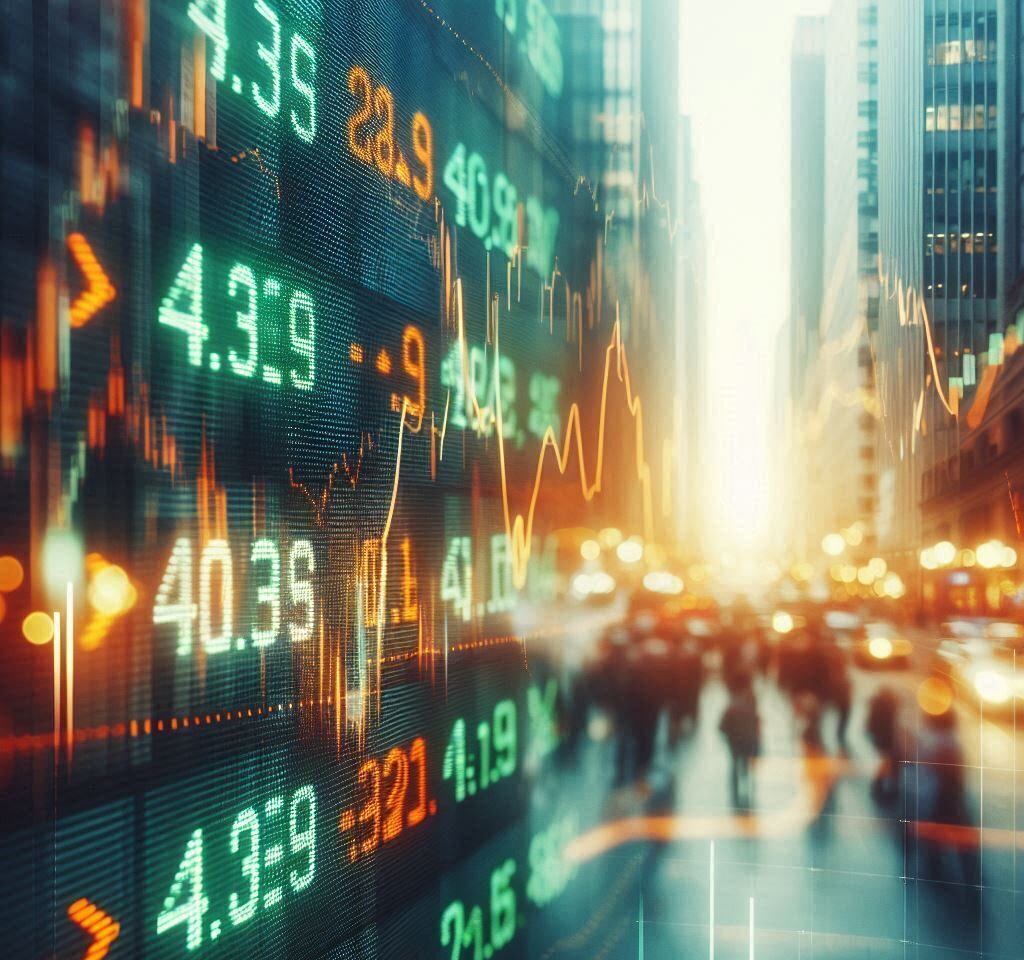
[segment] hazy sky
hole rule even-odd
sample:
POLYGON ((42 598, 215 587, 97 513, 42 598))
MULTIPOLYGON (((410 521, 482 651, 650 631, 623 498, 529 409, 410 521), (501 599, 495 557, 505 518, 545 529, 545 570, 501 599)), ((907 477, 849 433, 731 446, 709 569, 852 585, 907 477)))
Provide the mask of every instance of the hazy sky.
POLYGON ((693 116, 697 170, 702 190, 708 249, 707 304, 710 460, 705 472, 712 540, 744 548, 762 541, 767 529, 769 458, 767 430, 775 336, 789 308, 789 62, 794 15, 826 12, 829 0, 679 0, 682 4, 682 95, 684 110, 693 116))

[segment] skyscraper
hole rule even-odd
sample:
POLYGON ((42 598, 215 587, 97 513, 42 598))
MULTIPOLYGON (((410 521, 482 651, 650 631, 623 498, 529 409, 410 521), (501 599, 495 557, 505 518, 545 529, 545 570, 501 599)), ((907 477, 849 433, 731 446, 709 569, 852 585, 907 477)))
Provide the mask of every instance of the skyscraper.
POLYGON ((1019 0, 968 0, 953 7, 940 0, 908 0, 880 5, 881 60, 879 125, 880 273, 882 288, 878 344, 878 372, 884 433, 879 534, 890 548, 911 550, 924 542, 955 535, 956 513, 928 509, 928 500, 958 483, 961 417, 989 365, 1001 363, 1005 294, 1017 270, 1019 246, 1017 60, 1019 0))
POLYGON ((678 533, 685 550, 700 555, 704 535, 702 507, 706 494, 701 485, 706 433, 707 398, 706 393, 706 344, 705 329, 706 240, 699 184, 695 178, 692 122, 684 115, 679 130, 679 189, 677 193, 679 224, 673 246, 676 254, 675 268, 678 287, 677 302, 676 382, 678 422, 676 426, 677 489, 680 497, 676 510, 678 533))
MULTIPOLYGON (((799 17, 795 22, 791 66, 791 189, 790 314, 788 323, 790 334, 790 371, 791 439, 789 473, 793 479, 789 493, 792 500, 802 499, 804 492, 793 487, 798 477, 814 485, 801 436, 806 409, 808 372, 817 350, 817 332, 822 296, 824 209, 824 118, 825 98, 824 19, 820 17, 799 17)), ((809 547, 805 516, 797 510, 794 517, 793 545, 798 554, 805 554, 809 547)))
POLYGON ((865 551, 873 546, 876 497, 876 401, 871 341, 877 326, 878 307, 877 70, 877 0, 836 0, 826 20, 825 41, 824 185, 821 306, 816 331, 814 353, 806 358, 809 366, 803 421, 803 446, 808 450, 816 482, 809 494, 817 527, 810 532, 812 544, 827 533, 858 524, 865 551))

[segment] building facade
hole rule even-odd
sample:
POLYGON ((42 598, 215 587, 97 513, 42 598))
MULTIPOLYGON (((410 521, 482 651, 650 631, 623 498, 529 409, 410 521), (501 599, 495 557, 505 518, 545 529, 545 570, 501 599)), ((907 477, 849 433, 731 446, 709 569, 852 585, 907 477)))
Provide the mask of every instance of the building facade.
MULTIPOLYGON (((695 402, 690 394, 698 379, 678 376, 676 357, 692 355, 691 366, 703 347, 696 343, 691 319, 680 319, 679 272, 683 248, 684 164, 680 156, 681 118, 679 106, 679 9, 653 0, 555 0, 553 8, 567 36, 576 37, 576 71, 566 79, 568 125, 571 129, 578 202, 591 204, 602 222, 597 248, 582 253, 593 258, 599 289, 596 322, 608 324, 617 318, 630 355, 631 386, 643 397, 644 438, 670 437, 664 444, 651 442, 646 453, 651 468, 654 516, 667 541, 671 533, 693 540, 685 519, 690 512, 679 491, 695 489, 700 436, 691 428, 695 402), (645 352, 641 368, 638 356, 653 337, 661 349, 645 352)), ((637 499, 627 470, 608 477, 602 489, 606 498, 628 505, 637 499)), ((615 436, 629 437, 634 429, 632 415, 623 404, 612 404, 608 412, 608 432, 615 436)))
MULTIPOLYGON (((818 482, 814 461, 804 437, 808 398, 808 385, 818 347, 818 329, 822 298, 825 170, 824 166, 825 104, 825 22, 823 17, 799 17, 795 22, 791 62, 790 307, 788 325, 790 341, 789 398, 792 445, 785 452, 789 503, 801 503, 818 482)), ((793 550, 799 557, 807 557, 815 530, 805 510, 793 510, 794 524, 791 537, 793 550)))
POLYGON ((813 485, 809 492, 816 529, 810 531, 812 546, 828 533, 858 526, 858 545, 866 552, 874 547, 874 523, 877 501, 877 404, 872 345, 877 329, 879 294, 877 263, 878 248, 877 93, 878 71, 877 0, 836 0, 825 23, 824 201, 822 298, 815 339, 816 351, 809 359, 808 387, 804 411, 804 442, 812 463, 813 485))
POLYGON ((910 554, 923 543, 955 535, 958 521, 935 493, 959 485, 959 455, 965 410, 971 405, 989 367, 1001 364, 1006 292, 1016 276, 1019 242, 1019 61, 1019 0, 966 0, 955 4, 942 0, 907 0, 881 5, 880 146, 880 276, 882 288, 878 343, 878 376, 884 433, 879 532, 885 547, 910 554))
POLYGON ((675 488, 678 492, 677 525, 680 543, 689 555, 700 556, 703 552, 705 532, 703 522, 705 493, 702 483, 706 461, 704 453, 707 448, 707 409, 705 311, 706 295, 706 240, 700 190, 695 174, 692 125, 689 117, 684 116, 680 125, 678 154, 680 167, 677 201, 680 218, 673 244, 676 260, 678 334, 675 359, 678 421, 675 429, 677 457, 675 488))

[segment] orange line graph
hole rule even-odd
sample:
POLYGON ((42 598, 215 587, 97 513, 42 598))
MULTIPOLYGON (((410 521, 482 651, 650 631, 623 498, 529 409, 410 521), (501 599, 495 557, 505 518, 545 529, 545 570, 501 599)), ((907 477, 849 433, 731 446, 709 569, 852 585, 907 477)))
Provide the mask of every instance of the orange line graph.
MULTIPOLYGON (((606 351, 599 411, 596 460, 591 478, 588 473, 583 433, 583 414, 578 402, 571 405, 561 442, 549 424, 543 436, 529 502, 525 513, 513 513, 510 501, 505 453, 505 440, 500 398, 500 346, 499 323, 495 318, 493 339, 494 351, 491 404, 481 406, 469 373, 468 345, 465 328, 461 277, 455 279, 453 298, 461 357, 465 395, 476 429, 484 430, 493 425, 496 429, 505 531, 509 542, 514 585, 519 590, 525 585, 532 546, 532 534, 542 486, 548 450, 552 451, 558 471, 564 476, 572 463, 574 451, 578 463, 581 495, 588 503, 602 489, 608 393, 613 367, 617 380, 624 386, 628 408, 635 425, 635 466, 641 489, 645 534, 650 540, 653 530, 653 512, 651 492, 651 471, 644 452, 643 411, 640 397, 634 394, 629 371, 627 349, 621 338, 621 322, 617 316, 606 351)), ((381 541, 381 598, 384 594, 387 572, 387 543, 398 494, 408 398, 403 398, 392 492, 381 541)), ((382 621, 378 618, 378 657, 382 649, 382 621)))

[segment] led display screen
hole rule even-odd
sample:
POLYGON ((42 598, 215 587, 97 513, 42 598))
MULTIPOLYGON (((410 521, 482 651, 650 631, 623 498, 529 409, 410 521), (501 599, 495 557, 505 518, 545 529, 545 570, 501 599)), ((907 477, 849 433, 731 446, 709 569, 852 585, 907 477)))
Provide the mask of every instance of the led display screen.
POLYGON ((576 872, 562 852, 590 812, 537 793, 563 741, 563 643, 577 622, 543 612, 566 589, 565 532, 588 518, 644 530, 654 516, 652 462, 662 469, 657 417, 643 423, 639 386, 649 345, 624 264, 639 251, 629 209, 618 226, 571 134, 573 76, 600 75, 600 51, 572 62, 574 24, 542 0, 345 0, 127 0, 123 3, 12 3, 3 3, 2 179, 3 273, 0 517, 4 530, 2 765, 6 912, 9 956, 134 956, 539 957, 556 935, 540 919, 576 872))

